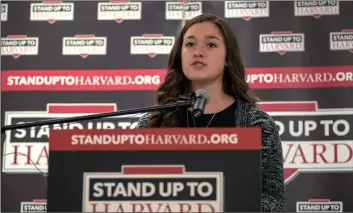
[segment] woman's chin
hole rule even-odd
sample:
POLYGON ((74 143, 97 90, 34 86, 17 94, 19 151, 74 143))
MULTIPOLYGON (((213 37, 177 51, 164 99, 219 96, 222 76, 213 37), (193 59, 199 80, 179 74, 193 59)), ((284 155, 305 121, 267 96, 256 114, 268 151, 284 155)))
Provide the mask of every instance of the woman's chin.
POLYGON ((204 82, 208 82, 212 80, 212 78, 204 76, 192 76, 187 78, 189 79, 189 80, 193 82, 200 82, 200 83, 204 82))
POLYGON ((207 82, 215 80, 218 76, 213 73, 209 72, 192 71, 190 72, 186 72, 185 75, 190 81, 198 81, 202 82, 206 81, 207 82))

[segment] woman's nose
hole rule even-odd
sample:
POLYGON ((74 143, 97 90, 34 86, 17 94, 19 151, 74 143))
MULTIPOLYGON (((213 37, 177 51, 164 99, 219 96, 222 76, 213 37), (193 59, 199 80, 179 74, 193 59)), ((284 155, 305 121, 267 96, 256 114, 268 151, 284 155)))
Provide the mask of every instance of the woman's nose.
POLYGON ((204 48, 202 47, 195 47, 194 57, 204 57, 205 52, 204 54, 204 48))

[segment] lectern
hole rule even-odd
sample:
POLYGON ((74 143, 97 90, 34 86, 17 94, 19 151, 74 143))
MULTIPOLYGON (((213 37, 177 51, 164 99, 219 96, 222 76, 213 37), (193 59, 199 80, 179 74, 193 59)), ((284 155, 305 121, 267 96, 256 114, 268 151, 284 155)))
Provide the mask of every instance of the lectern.
POLYGON ((162 128, 152 129, 133 129, 125 130, 121 129, 99 130, 51 130, 49 141, 49 154, 47 208, 47 212, 257 212, 261 211, 261 130, 257 128, 162 128))

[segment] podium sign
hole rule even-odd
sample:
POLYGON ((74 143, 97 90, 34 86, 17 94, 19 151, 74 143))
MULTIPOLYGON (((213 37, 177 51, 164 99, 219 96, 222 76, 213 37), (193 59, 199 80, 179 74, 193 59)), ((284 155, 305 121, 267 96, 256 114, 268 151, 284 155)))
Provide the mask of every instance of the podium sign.
POLYGON ((191 129, 179 128, 157 128, 159 129, 107 130, 51 130, 49 141, 49 154, 47 208, 47 212, 174 212, 261 212, 261 132, 259 128, 195 128, 191 129))

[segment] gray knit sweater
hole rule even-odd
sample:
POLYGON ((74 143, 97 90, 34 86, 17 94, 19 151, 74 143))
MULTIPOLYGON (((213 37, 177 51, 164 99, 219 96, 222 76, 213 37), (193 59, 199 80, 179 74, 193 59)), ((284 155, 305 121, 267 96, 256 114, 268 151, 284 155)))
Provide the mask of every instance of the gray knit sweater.
MULTIPOLYGON (((237 100, 237 106, 234 114, 235 118, 235 127, 262 127, 262 202, 262 207, 264 212, 285 212, 286 208, 284 193, 284 184, 283 163, 282 147, 280 138, 278 133, 278 129, 273 119, 265 112, 259 109, 257 105, 246 103, 240 100, 237 100)), ((151 114, 150 113, 146 113, 139 119, 138 128, 146 128, 148 120, 151 114)))

